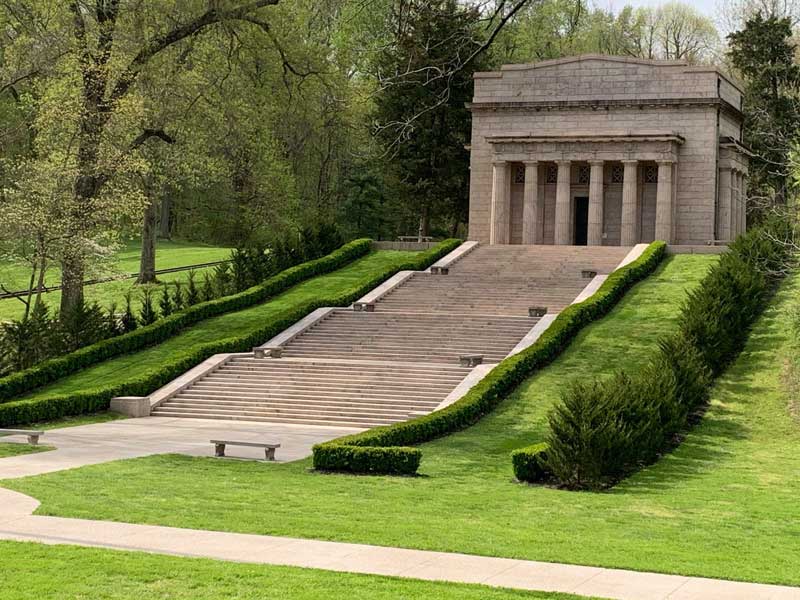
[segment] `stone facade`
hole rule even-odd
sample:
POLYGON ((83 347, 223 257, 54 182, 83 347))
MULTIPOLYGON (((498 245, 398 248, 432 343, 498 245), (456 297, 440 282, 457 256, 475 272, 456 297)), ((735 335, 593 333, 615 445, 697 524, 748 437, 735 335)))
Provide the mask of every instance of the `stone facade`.
POLYGON ((470 239, 492 244, 548 244, 629 245, 661 239, 674 244, 701 244, 732 239, 746 228, 745 201, 748 152, 741 142, 741 91, 735 83, 714 68, 689 66, 681 62, 590 55, 525 65, 506 65, 498 72, 476 73, 471 144, 470 239))

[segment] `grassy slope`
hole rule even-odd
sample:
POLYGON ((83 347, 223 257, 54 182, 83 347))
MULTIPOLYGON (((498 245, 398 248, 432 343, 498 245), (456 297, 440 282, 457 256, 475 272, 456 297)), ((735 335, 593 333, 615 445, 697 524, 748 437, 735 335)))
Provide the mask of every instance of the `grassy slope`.
MULTIPOLYGON (((229 257, 230 249, 186 242, 158 241, 156 268, 162 269, 221 260, 229 257)), ((124 301, 124 296, 133 286, 133 280, 123 280, 88 286, 86 290, 87 301, 97 301, 103 307, 115 302, 121 307, 124 301)), ((129 242, 115 255, 115 259, 110 266, 112 272, 129 274, 137 272, 139 267, 140 242, 129 242)), ((10 289, 22 289, 27 287, 29 274, 25 268, 7 264, 0 264, 0 282, 10 289)), ((15 299, 0 300, 0 320, 22 317, 23 307, 20 301, 15 299)), ((160 280, 170 282, 177 281, 186 282, 188 272, 161 275, 160 280)), ((53 292, 44 296, 51 307, 57 307, 60 300, 60 292, 53 292)), ((55 269, 48 274, 47 282, 51 286, 60 280, 60 272, 55 269)), ((198 270, 197 283, 201 284, 204 270, 198 270)), ((134 291, 135 304, 138 308, 138 296, 134 291)))
POLYGON ((35 391, 25 398, 37 398, 74 392, 122 381, 128 377, 137 377, 143 370, 160 366, 165 359, 175 352, 187 350, 191 346, 240 335, 262 325, 268 320, 317 295, 344 291, 358 287, 391 265, 405 262, 414 253, 394 251, 377 251, 335 272, 306 281, 265 303, 250 308, 208 319, 189 328, 165 342, 139 352, 109 360, 35 391))
POLYGON ((800 277, 786 285, 754 330, 744 354, 717 383, 708 415, 675 452, 607 493, 575 493, 512 483, 509 451, 541 437, 545 415, 569 377, 609 374, 620 364, 634 370, 655 347, 659 336, 673 329, 684 289, 698 282, 712 259, 700 256, 675 256, 648 280, 636 286, 607 318, 587 328, 560 359, 525 383, 498 411, 468 431, 426 445, 421 478, 358 477, 307 473, 309 462, 269 465, 169 456, 138 459, 3 483, 44 501, 39 513, 46 514, 351 541, 768 582, 800 585, 800 476, 800 427, 789 415, 782 379, 784 353, 792 351, 789 302, 800 295, 800 277), (262 511, 264 489, 270 491, 270 511, 262 511))
POLYGON ((0 600, 38 600, 44 598, 102 598, 106 600, 148 599, 193 600, 231 598, 243 600, 273 598, 297 600, 394 600, 408 598, 435 600, 577 600, 577 596, 494 589, 482 586, 422 581, 295 568, 241 564, 208 560, 64 546, 47 546, 28 543, 0 542, 2 560, 3 584, 0 588, 0 600))
POLYGON ((44 446, 32 446, 28 444, 3 442, 0 442, 0 458, 3 458, 35 453, 45 452, 53 449, 52 447, 44 446))

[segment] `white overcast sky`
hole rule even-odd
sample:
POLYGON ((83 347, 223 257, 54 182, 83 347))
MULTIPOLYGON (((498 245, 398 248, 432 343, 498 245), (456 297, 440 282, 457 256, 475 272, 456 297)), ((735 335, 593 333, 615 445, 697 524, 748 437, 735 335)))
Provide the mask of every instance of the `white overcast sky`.
MULTIPOLYGON (((635 6, 657 6, 664 3, 665 0, 594 0, 597 5, 604 8, 610 6, 616 11, 620 9, 627 4, 635 6)), ((687 2, 708 16, 715 19, 717 15, 717 0, 695 0, 687 2)))

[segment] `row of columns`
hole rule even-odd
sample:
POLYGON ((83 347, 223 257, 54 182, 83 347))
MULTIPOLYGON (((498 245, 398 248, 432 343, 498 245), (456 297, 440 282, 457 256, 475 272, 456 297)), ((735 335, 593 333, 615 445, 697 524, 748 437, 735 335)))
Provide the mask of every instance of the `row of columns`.
POLYGON ((735 168, 725 167, 720 169, 719 194, 719 208, 717 238, 723 241, 731 241, 746 230, 746 174, 735 168))
MULTIPOLYGON (((493 180, 490 239, 491 244, 510 244, 510 191, 508 162, 495 161, 493 165, 493 180)), ((632 246, 639 242, 638 160, 622 160, 624 166, 622 198, 621 246, 632 246)), ((540 244, 543 240, 539 239, 543 212, 539 210, 538 161, 526 161, 523 203, 523 227, 522 244, 540 244)), ((572 244, 571 195, 571 161, 557 161, 558 170, 556 195, 554 243, 558 245, 572 244)), ((655 234, 656 239, 672 242, 673 189, 674 161, 659 161, 658 166, 658 179, 655 234)), ((604 180, 604 160, 589 160, 590 170, 587 245, 601 245, 603 232, 604 180)))

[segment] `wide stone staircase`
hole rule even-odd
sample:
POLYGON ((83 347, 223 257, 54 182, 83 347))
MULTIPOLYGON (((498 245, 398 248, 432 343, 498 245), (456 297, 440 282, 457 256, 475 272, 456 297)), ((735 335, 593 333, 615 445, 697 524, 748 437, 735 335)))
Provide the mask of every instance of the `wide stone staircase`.
POLYGON ((540 319, 528 315, 531 307, 546 307, 549 313, 557 313, 572 302, 591 279, 592 273, 609 274, 631 249, 618 247, 480 246, 450 266, 447 274, 417 273, 363 310, 336 309, 281 346, 281 358, 256 358, 252 355, 233 355, 223 364, 166 400, 152 412, 155 416, 245 420, 363 428, 399 422, 435 410, 472 370, 460 365, 461 357, 480 354, 484 363, 500 363, 540 319))
POLYGON ((416 364, 388 366, 380 361, 366 361, 255 359, 251 356, 235 356, 219 368, 157 408, 153 414, 159 416, 228 419, 300 424, 349 426, 361 428, 389 424, 433 411, 470 370, 456 366, 416 364))

